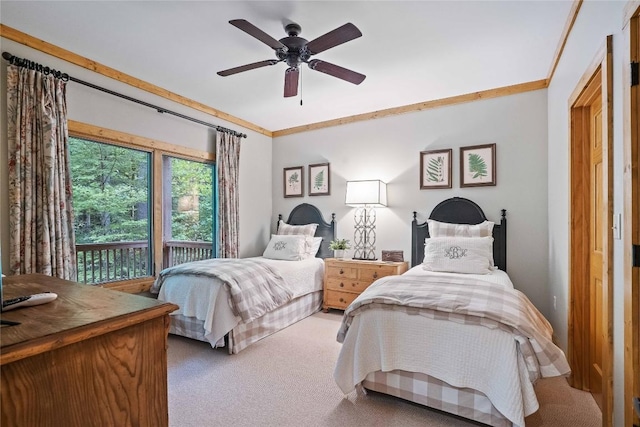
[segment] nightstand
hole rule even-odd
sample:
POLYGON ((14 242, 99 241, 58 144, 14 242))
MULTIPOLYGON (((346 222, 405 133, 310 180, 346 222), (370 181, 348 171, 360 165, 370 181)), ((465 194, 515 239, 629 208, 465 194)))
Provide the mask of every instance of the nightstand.
POLYGON ((408 270, 408 262, 391 262, 356 260, 346 259, 327 258, 325 261, 324 288, 323 309, 326 313, 331 308, 344 310, 355 298, 377 279, 386 276, 402 274, 408 270))

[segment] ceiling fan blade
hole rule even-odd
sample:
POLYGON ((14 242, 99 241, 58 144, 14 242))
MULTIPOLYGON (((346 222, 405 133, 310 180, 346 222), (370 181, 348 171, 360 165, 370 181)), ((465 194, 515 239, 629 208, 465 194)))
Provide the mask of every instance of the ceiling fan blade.
POLYGON ((221 71, 217 72, 218 75, 223 76, 227 76, 254 69, 272 65, 279 63, 281 61, 273 59, 274 60, 266 60, 249 64, 244 65, 221 71))
POLYGON ((311 69, 339 78, 357 85, 361 83, 367 77, 364 75, 356 72, 321 60, 313 59, 308 64, 311 69))
POLYGON ((291 97, 297 95, 299 75, 299 68, 288 68, 285 73, 284 97, 291 97))
POLYGON ((231 24, 255 38, 261 41, 269 46, 275 50, 278 49, 282 49, 287 50, 286 46, 266 33, 247 21, 243 19, 237 19, 229 21, 230 25, 231 24))
POLYGON ((351 23, 348 23, 327 33, 307 43, 306 47, 312 55, 316 54, 346 42, 362 36, 362 34, 358 28, 351 23))

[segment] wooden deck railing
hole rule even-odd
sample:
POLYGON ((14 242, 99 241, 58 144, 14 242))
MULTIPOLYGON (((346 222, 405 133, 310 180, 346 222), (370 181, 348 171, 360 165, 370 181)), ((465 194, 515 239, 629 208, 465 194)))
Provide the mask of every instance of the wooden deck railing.
POLYGON ((187 262, 213 258, 213 247, 211 242, 178 241, 174 240, 165 243, 164 248, 164 266, 172 266, 181 264, 187 262))
POLYGON ((100 243, 96 244, 76 244, 78 272, 77 281, 81 283, 96 284, 114 281, 131 279, 150 275, 148 245, 147 241, 133 241, 129 242, 100 243))
MULTIPOLYGON (((87 284, 96 284, 151 276, 148 241, 130 241, 126 242, 100 243, 94 244, 76 244, 78 274, 76 281, 87 284)), ((169 241, 164 244, 163 253, 163 269, 186 262, 213 258, 212 242, 169 241)))

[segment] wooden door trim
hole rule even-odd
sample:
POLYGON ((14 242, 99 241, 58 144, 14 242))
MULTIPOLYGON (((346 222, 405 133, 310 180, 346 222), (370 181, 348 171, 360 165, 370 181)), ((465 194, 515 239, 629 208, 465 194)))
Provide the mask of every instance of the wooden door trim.
POLYGON ((613 426, 613 237, 611 230, 613 223, 613 85, 612 36, 608 36, 605 43, 579 82, 569 100, 570 158, 569 162, 570 178, 569 282, 568 355, 573 371, 571 381, 575 388, 587 388, 588 384, 584 350, 589 343, 587 335, 588 329, 581 325, 588 325, 589 313, 587 308, 588 292, 581 286, 585 282, 588 269, 583 265, 588 258, 585 254, 589 247, 588 232, 588 218, 581 215, 589 210, 584 209, 584 188, 589 188, 588 177, 584 170, 586 151, 583 142, 588 132, 585 128, 584 107, 589 98, 593 95, 590 91, 594 84, 600 85, 602 101, 603 163, 603 185, 602 192, 606 207, 602 217, 603 253, 603 311, 602 315, 603 335, 602 391, 603 395, 603 426, 613 426), (599 82, 594 81, 594 76, 599 75, 599 82))
POLYGON ((588 118, 584 107, 573 107, 570 112, 570 132, 571 136, 570 157, 570 209, 569 246, 570 250, 569 271, 569 299, 568 338, 568 358, 572 369, 570 384, 574 387, 580 389, 589 389, 588 363, 589 345, 588 335, 582 325, 590 325, 589 311, 584 308, 589 307, 588 293, 584 291, 580 284, 588 283, 589 259, 585 254, 589 252, 588 229, 589 200, 582 194, 588 194, 590 184, 589 169, 585 166, 589 160, 588 144, 584 143, 585 137, 588 133, 588 118))
POLYGON ((629 65, 631 61, 640 62, 640 47, 638 41, 638 32, 640 32, 640 3, 630 2, 636 4, 624 30, 626 44, 623 63, 623 80, 624 84, 623 95, 623 166, 623 217, 622 232, 624 264, 624 408, 624 426, 640 425, 640 420, 635 414, 631 403, 634 396, 640 396, 640 268, 634 268, 632 264, 632 244, 640 244, 640 184, 638 176, 640 168, 640 123, 638 107, 638 99, 640 95, 640 86, 631 87, 629 65))

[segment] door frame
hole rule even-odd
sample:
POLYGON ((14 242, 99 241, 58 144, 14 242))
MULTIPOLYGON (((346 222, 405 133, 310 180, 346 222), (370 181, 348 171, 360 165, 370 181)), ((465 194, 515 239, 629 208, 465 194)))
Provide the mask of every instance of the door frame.
POLYGON ((640 31, 640 7, 637 2, 629 2, 623 27, 626 45, 624 50, 623 95, 623 163, 624 167, 623 178, 623 212, 622 235, 624 251, 624 401, 624 426, 640 425, 640 420, 635 413, 631 403, 634 396, 640 396, 640 268, 634 268, 632 262, 632 244, 640 244, 640 141, 640 123, 638 105, 640 94, 640 85, 630 86, 630 62, 640 62, 640 44, 637 39, 640 31))
POLYGON ((588 283, 589 271, 589 215, 583 215, 589 212, 590 193, 584 191, 590 187, 588 161, 589 157, 588 130, 583 119, 584 109, 581 104, 588 95, 588 91, 595 84, 599 83, 602 102, 603 162, 602 194, 605 210, 602 214, 603 257, 602 334, 603 351, 602 360, 602 414, 603 426, 613 426, 613 240, 612 229, 613 221, 613 62, 612 36, 607 36, 606 40, 581 78, 569 99, 569 131, 570 135, 569 154, 570 185, 569 192, 569 298, 568 329, 568 359, 573 371, 570 380, 572 386, 579 389, 588 389, 589 347, 589 289, 583 283, 588 283), (595 82, 594 77, 599 75, 599 82, 595 82))

